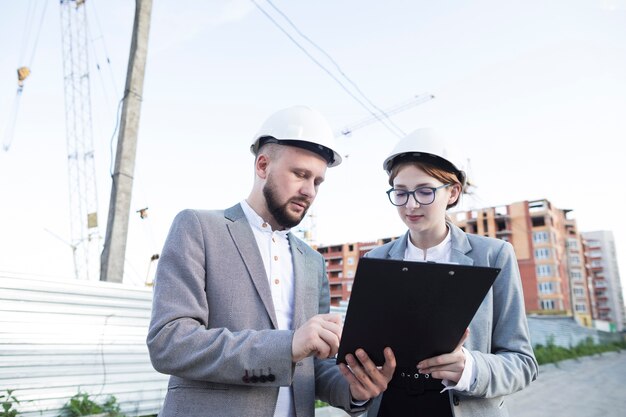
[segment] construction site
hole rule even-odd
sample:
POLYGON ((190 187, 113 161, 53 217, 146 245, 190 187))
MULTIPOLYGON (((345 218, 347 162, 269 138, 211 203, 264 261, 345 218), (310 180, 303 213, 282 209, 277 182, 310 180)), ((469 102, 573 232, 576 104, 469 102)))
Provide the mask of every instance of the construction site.
POLYGON ((626 37, 626 1, 614 0, 599 5, 534 2, 504 6, 493 0, 481 5, 379 4, 357 2, 308 4, 252 0, 165 4, 151 1, 31 0, 3 6, 0 29, 4 47, 0 67, 0 391, 6 404, 14 394, 20 417, 58 417, 70 399, 82 393, 101 404, 112 395, 120 412, 127 416, 157 416, 167 392, 169 376, 154 370, 146 344, 155 278, 163 248, 175 215, 186 208, 220 210, 243 201, 252 184, 254 157, 249 153, 253 135, 269 113, 294 104, 312 105, 328 117, 344 162, 328 172, 315 203, 291 233, 322 254, 326 262, 332 312, 345 315, 359 259, 371 249, 402 237, 406 230, 384 193, 390 187, 381 161, 401 138, 419 127, 437 127, 448 135, 468 177, 459 206, 449 212, 450 220, 465 232, 505 240, 513 245, 519 262, 532 342, 570 347, 589 339, 599 343, 622 343, 626 326, 624 290, 618 270, 626 271, 626 223, 617 210, 626 204, 619 170, 623 157, 617 145, 626 135, 622 112, 626 111, 626 52, 620 42, 626 37))

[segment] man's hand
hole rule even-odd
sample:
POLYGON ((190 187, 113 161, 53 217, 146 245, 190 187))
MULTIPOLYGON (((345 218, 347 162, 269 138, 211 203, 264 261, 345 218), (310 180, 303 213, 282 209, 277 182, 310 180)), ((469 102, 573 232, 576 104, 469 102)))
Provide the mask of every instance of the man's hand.
POLYGON ((339 364, 341 372, 348 382, 353 400, 360 401, 366 401, 379 395, 386 390, 387 386, 393 375, 396 365, 395 357, 391 348, 388 347, 384 350, 385 362, 382 367, 377 367, 362 348, 355 351, 356 357, 351 354, 346 355, 347 367, 344 363, 339 364))
POLYGON ((319 358, 323 359, 335 356, 337 353, 342 332, 342 325, 341 316, 337 314, 321 314, 312 317, 299 328, 295 331, 292 343, 292 361, 295 363, 309 356, 314 355, 319 358))
POLYGON ((461 377, 464 369, 465 369, 465 356, 461 348, 463 344, 469 335, 469 327, 465 332, 457 346, 451 353, 444 354, 421 361, 417 364, 418 371, 423 374, 430 374, 435 378, 448 380, 457 383, 461 377))

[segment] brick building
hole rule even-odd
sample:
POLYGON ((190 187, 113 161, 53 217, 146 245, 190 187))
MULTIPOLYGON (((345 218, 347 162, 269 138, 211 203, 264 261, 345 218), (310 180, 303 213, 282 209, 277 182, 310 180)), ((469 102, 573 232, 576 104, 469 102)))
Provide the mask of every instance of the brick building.
MULTIPOLYGON (((548 199, 537 200, 516 202, 508 205, 449 213, 450 220, 466 232, 501 239, 511 243, 516 253, 523 287, 526 311, 530 314, 572 316, 581 326, 594 327, 594 319, 608 323, 605 330, 618 331, 626 329, 626 317, 615 253, 614 241, 610 232, 598 232, 580 233, 570 210, 555 208, 548 199)), ((336 306, 349 299, 358 261, 364 254, 373 248, 398 238, 393 237, 367 242, 358 242, 316 247, 325 258, 330 286, 331 305, 336 306)))
POLYGON ((518 261, 522 282, 527 313, 573 315, 582 326, 593 326, 591 300, 584 260, 582 241, 575 219, 570 218, 571 210, 555 208, 547 199, 528 201, 522 201, 503 206, 453 213, 452 220, 455 224, 467 232, 506 240, 513 245, 518 261))

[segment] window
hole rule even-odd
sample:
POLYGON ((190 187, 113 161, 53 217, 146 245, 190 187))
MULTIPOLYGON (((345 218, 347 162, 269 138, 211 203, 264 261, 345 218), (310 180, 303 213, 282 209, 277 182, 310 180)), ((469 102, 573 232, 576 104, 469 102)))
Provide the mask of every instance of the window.
POLYGON ((567 239, 566 246, 566 247, 574 249, 577 249, 578 247, 578 241, 575 239, 567 239))
POLYGON ((548 232, 544 231, 540 231, 536 232, 533 232, 533 242, 538 243, 543 242, 547 242, 549 241, 549 237, 548 232))
POLYGON ((354 257, 348 257, 347 260, 347 264, 349 265, 353 265, 354 263, 354 257))
POLYGON ((570 263, 573 265, 580 265, 580 257, 576 255, 570 257, 570 263))
POLYGON ((538 265, 536 268, 537 277, 538 276, 552 276, 552 267, 549 265, 538 265))
POLYGON ((543 294, 552 294, 556 292, 555 289, 555 283, 553 282, 541 282, 543 283, 539 283, 539 292, 543 294))
POLYGON ((555 301, 553 300, 541 300, 541 309, 544 310, 555 310, 555 301))
POLYGON ((581 304, 577 303, 575 306, 575 311, 579 313, 583 313, 587 312, 587 309, 585 304, 581 304))
POLYGON ((347 273, 347 278, 353 278, 355 274, 353 270, 348 270, 347 273))
POLYGON ((582 279, 582 273, 579 271, 575 270, 571 270, 569 275, 572 280, 578 280, 582 279))
POLYGON ((551 252, 549 248, 538 248, 540 249, 535 249, 534 254, 535 252, 535 258, 538 259, 549 259, 551 256, 551 252))
POLYGON ((580 297, 584 297, 585 293, 583 288, 579 287, 573 287, 573 292, 575 296, 580 297))

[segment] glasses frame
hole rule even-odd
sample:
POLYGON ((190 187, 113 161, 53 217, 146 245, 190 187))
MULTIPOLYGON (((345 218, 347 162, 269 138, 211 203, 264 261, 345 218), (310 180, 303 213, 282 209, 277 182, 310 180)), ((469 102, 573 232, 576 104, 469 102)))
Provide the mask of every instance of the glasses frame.
POLYGON ((454 184, 448 183, 437 187, 431 187, 425 186, 419 187, 411 191, 402 189, 398 189, 392 188, 386 191, 386 193, 391 204, 397 207, 402 207, 407 205, 409 201, 410 196, 412 195, 416 203, 420 205, 430 205, 435 201, 436 197, 436 191, 447 187, 454 184), (433 193, 433 199, 428 203, 423 203, 418 200, 416 193, 420 190, 424 190, 425 189, 430 189, 433 193), (400 191, 406 194, 406 202, 403 204, 395 204, 390 194, 395 191, 400 191))

